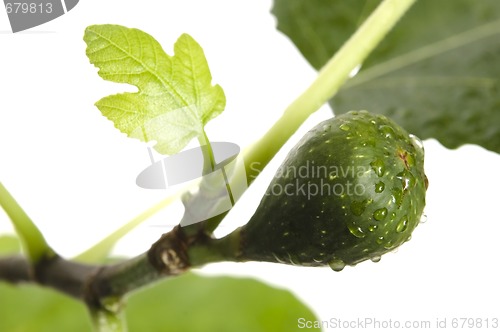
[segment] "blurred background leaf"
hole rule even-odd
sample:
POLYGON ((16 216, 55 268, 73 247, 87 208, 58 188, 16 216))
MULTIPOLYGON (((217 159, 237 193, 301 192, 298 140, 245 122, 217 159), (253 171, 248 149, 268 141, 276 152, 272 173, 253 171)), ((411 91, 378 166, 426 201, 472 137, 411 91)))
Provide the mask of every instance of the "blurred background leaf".
POLYGON ((20 253, 21 251, 21 244, 18 238, 14 236, 8 235, 1 235, 0 238, 0 256, 5 255, 20 253))
MULTIPOLYGON (((369 57, 357 75, 348 82, 331 101, 335 114, 340 114, 352 110, 366 109, 370 111, 387 115, 422 139, 435 138, 448 148, 454 148, 467 143, 477 144, 496 152, 500 152, 500 1, 494 0, 419 0, 369 57)), ((331 57, 381 1, 377 0, 275 0, 273 11, 278 20, 278 29, 287 34, 311 64, 318 70, 331 57)))
POLYGON ((91 323, 84 304, 70 298, 53 290, 35 285, 12 285, 0 282, 0 331, 5 332, 49 332, 60 331, 85 332, 92 331, 91 323))
MULTIPOLYGON (((165 280, 131 295, 127 302, 126 311, 129 332, 142 331, 154 332, 173 331, 206 332, 281 332, 289 332, 298 331, 298 319, 303 318, 308 321, 317 320, 312 312, 293 295, 288 291, 272 287, 252 279, 243 279, 228 277, 204 277, 190 274, 176 278, 165 280)), ((85 332, 91 331, 90 319, 83 304, 66 296, 52 290, 34 285, 11 285, 0 282, 0 331, 5 332, 21 331, 26 332, 80 331, 85 332)))
POLYGON ((192 274, 188 274, 183 276, 166 281, 131 296, 126 310, 130 332, 139 331, 157 332, 164 331, 215 332, 288 332, 299 331, 298 324, 298 319, 317 320, 309 309, 288 291, 272 287, 255 280, 247 278, 243 279, 230 277, 203 277, 192 274))

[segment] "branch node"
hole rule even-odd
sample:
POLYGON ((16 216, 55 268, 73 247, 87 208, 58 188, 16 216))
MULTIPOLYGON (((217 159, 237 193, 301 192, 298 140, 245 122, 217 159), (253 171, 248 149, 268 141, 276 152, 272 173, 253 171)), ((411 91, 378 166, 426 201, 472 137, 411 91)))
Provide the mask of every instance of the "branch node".
POLYGON ((157 242, 153 244, 151 248, 148 252, 148 258, 151 264, 161 273, 168 275, 177 275, 186 271, 190 266, 189 258, 187 252, 189 245, 189 239, 178 225, 169 232, 163 235, 157 242))

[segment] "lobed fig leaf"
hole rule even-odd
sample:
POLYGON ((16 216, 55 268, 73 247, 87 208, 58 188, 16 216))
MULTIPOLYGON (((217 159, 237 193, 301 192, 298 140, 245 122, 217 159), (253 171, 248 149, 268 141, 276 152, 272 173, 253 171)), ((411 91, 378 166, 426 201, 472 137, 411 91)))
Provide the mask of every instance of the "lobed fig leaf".
POLYGON ((159 43, 150 35, 138 29, 133 29, 118 25, 105 24, 86 27, 84 39, 87 45, 86 53, 91 63, 100 69, 98 73, 103 79, 119 83, 127 83, 137 87, 139 92, 128 92, 108 96, 99 100, 96 105, 105 117, 112 121, 117 129, 131 137, 147 142, 156 141, 155 149, 160 153, 170 155, 178 153, 195 137, 204 136, 204 126, 224 110, 226 101, 222 88, 218 85, 212 85, 212 77, 202 48, 189 34, 182 34, 174 45, 174 56, 166 54, 159 43))

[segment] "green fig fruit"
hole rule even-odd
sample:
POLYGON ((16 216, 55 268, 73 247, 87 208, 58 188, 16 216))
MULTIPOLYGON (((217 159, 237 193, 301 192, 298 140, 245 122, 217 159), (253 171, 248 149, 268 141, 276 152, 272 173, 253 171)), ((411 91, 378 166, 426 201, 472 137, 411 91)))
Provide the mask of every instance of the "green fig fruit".
POLYGON ((421 219, 425 203, 425 196, 428 182, 424 170, 424 152, 422 142, 386 117, 362 111, 352 111, 320 123, 305 135, 290 152, 276 174, 255 213, 248 223, 234 232, 239 238, 238 260, 268 261, 307 266, 329 265, 335 270, 340 270, 346 265, 353 265, 368 259, 378 261, 383 254, 396 248, 409 239, 412 232, 421 219))

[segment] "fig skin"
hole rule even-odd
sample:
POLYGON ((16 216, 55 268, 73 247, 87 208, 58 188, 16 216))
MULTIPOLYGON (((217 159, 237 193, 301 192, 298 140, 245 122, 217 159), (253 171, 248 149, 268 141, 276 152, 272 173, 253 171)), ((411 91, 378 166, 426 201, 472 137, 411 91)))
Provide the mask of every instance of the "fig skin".
POLYGON ((422 217, 428 180, 424 172, 424 152, 422 142, 388 118, 363 111, 353 111, 322 122, 309 131, 289 153, 273 179, 254 214, 248 223, 235 231, 232 237, 238 237, 239 246, 238 261, 265 261, 307 266, 318 266, 329 265, 335 270, 340 270, 346 265, 354 265, 367 259, 380 260, 380 256, 396 248, 410 239, 412 233, 422 217))

